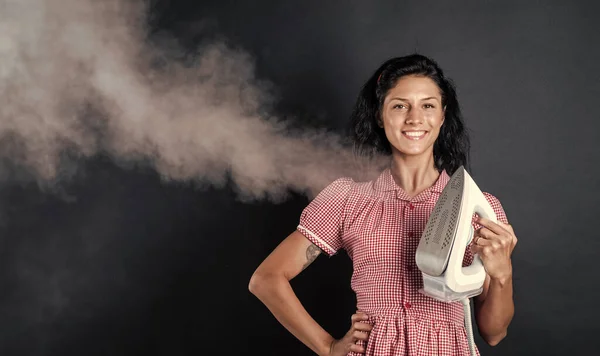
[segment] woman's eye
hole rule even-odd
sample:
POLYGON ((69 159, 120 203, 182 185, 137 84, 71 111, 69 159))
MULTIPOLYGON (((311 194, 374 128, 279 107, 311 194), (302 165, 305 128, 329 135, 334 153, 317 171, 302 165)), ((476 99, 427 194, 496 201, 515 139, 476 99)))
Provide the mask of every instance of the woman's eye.
POLYGON ((397 104, 392 107, 395 109, 400 109, 404 108, 404 105, 400 104, 397 104))
POLYGON ((424 106, 426 109, 433 108, 435 107, 431 104, 424 104, 424 106))

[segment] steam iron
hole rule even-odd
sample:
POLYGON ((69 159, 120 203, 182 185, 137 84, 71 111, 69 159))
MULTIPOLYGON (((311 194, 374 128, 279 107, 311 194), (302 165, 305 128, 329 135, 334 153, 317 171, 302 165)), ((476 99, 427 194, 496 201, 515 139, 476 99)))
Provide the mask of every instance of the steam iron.
POLYGON ((462 266, 466 249, 473 237, 474 231, 472 225, 473 216, 476 212, 480 216, 496 222, 497 218, 493 209, 479 188, 462 165, 452 176, 438 200, 428 220, 416 251, 416 263, 423 276, 423 288, 418 291, 423 294, 443 302, 453 302, 460 301, 464 304, 466 326, 472 355, 476 355, 472 331, 469 298, 479 295, 483 290, 486 274, 482 261, 476 253, 471 265, 466 267, 462 266))

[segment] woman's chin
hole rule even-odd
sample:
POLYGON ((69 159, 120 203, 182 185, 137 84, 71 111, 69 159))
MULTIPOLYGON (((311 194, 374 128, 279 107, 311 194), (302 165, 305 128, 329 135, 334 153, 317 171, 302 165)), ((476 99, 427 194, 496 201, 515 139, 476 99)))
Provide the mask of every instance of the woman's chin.
POLYGON ((403 156, 408 156, 413 157, 418 156, 422 156, 430 152, 429 151, 426 147, 410 147, 402 146, 400 147, 396 147, 396 153, 397 153, 403 156))

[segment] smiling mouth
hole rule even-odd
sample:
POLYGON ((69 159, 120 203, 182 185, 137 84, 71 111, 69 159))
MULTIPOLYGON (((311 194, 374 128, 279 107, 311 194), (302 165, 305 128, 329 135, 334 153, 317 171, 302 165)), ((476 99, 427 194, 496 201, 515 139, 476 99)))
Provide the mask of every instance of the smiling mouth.
POLYGON ((417 141, 423 139, 428 133, 428 131, 404 131, 402 132, 403 136, 411 140, 417 141))

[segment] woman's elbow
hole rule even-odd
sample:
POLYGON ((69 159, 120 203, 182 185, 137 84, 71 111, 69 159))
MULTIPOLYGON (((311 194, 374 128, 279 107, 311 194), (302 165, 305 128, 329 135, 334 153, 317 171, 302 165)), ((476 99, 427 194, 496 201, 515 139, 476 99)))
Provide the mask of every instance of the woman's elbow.
POLYGON ((487 344, 493 347, 494 346, 498 345, 507 335, 507 332, 505 331, 502 333, 497 335, 491 336, 482 335, 482 337, 487 344))
POLYGON ((250 279, 248 286, 249 291, 253 294, 256 295, 261 286, 264 283, 263 280, 264 279, 261 274, 258 271, 254 272, 250 279))
POLYGON ((250 279, 248 286, 249 291, 253 294, 258 297, 261 292, 265 291, 265 288, 270 288, 272 286, 279 276, 268 271, 264 271, 258 268, 253 274, 250 279))

